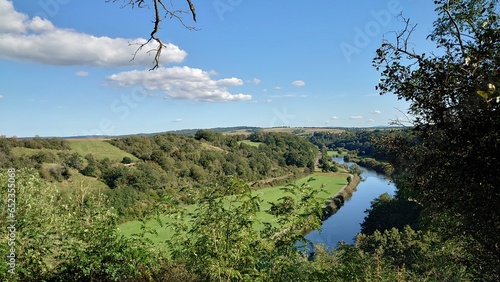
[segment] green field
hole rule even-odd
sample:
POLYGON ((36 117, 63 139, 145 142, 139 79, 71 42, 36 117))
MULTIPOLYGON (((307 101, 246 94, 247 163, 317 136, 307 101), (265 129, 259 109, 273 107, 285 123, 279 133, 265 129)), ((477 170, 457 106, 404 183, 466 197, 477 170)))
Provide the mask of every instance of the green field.
MULTIPOLYGON (((314 181, 309 182, 311 187, 318 190, 323 189, 325 192, 320 192, 318 196, 320 200, 326 200, 332 197, 347 183, 346 174, 340 173, 315 173, 313 175, 314 181)), ((252 195, 259 195, 262 200, 263 200, 260 207, 261 211, 257 213, 258 220, 265 222, 274 223, 275 217, 265 212, 272 206, 267 202, 276 202, 282 197, 287 195, 282 189, 284 186, 275 187, 265 188, 252 191, 252 195)), ((152 220, 147 223, 147 227, 150 228, 155 229, 158 235, 148 235, 147 237, 149 238, 159 246, 163 246, 163 242, 173 236, 173 230, 165 227, 161 227, 158 222, 152 220)), ((121 234, 128 236, 140 232, 141 225, 141 221, 130 221, 119 226, 121 234)), ((194 212, 196 208, 196 205, 188 205, 184 207, 187 212, 194 212)), ((296 184, 301 185, 307 181, 311 176, 308 176, 297 180, 296 184)), ((163 216, 160 219, 167 224, 173 222, 173 219, 163 216)), ((264 225, 256 223, 255 227, 259 229, 264 225)))
POLYGON ((348 152, 346 151, 342 151, 342 153, 340 154, 335 150, 330 150, 328 151, 327 152, 328 156, 335 157, 342 157, 346 155, 347 155, 348 152))
POLYGON ((93 154, 96 159, 101 159, 108 158, 112 161, 118 162, 122 160, 124 157, 128 157, 135 161, 138 159, 136 157, 110 144, 103 139, 92 139, 90 140, 68 140, 72 151, 79 153, 81 156, 85 156, 88 154, 93 154))
POLYGON ((12 148, 11 149, 11 153, 12 153, 14 157, 18 158, 22 156, 32 156, 38 153, 42 152, 51 153, 57 156, 57 153, 62 152, 64 152, 62 150, 48 149, 34 149, 22 147, 14 147, 12 148))
MULTIPOLYGON (((92 154, 97 160, 107 158, 114 162, 119 162, 126 156, 130 158, 134 161, 138 160, 136 157, 116 147, 105 141, 105 139, 84 139, 82 140, 68 140, 71 149, 69 152, 72 153, 75 152, 79 154, 83 157, 88 154, 92 154)), ((34 149, 22 147, 15 147, 11 149, 12 153, 15 157, 26 156, 31 156, 36 154, 40 152, 49 152, 57 156, 58 153, 63 152, 68 152, 68 151, 64 150, 46 149, 34 149)))
POLYGON ((263 143, 259 142, 255 142, 248 140, 242 140, 244 141, 240 141, 239 143, 243 143, 248 145, 251 146, 257 147, 261 144, 263 143))

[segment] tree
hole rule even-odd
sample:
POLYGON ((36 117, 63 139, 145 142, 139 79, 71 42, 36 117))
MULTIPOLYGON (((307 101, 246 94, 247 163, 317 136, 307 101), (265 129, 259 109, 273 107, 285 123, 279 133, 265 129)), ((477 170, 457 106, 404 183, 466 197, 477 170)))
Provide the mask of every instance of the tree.
POLYGON ((498 264, 500 260, 500 193, 499 189, 500 177, 499 159, 500 153, 499 137, 500 127, 499 91, 500 83, 500 27, 498 0, 436 0, 438 17, 434 24, 434 31, 427 37, 435 43, 438 49, 434 54, 418 53, 410 47, 411 34, 416 27, 405 19, 405 28, 397 34, 394 42, 384 41, 379 49, 373 63, 382 76, 378 88, 381 94, 392 93, 410 102, 409 112, 412 116, 412 138, 396 137, 388 140, 395 169, 396 180, 402 193, 422 204, 435 222, 444 222, 444 230, 453 230, 450 235, 464 234, 471 257, 470 265, 477 276, 487 280, 498 280, 500 275, 498 264))
POLYGON ((123 157, 123 158, 121 162, 123 164, 131 164, 133 162, 131 158, 127 156, 123 157))
POLYGON ((396 227, 400 232, 405 226, 409 226, 415 230, 418 226, 418 219, 421 207, 415 202, 390 196, 387 192, 372 201, 369 209, 365 211, 367 215, 361 225, 361 233, 370 235, 377 231, 382 232, 396 227))
POLYGON ((71 168, 77 169, 78 170, 82 170, 84 167, 84 163, 81 157, 78 153, 72 153, 72 154, 66 157, 64 161, 64 164, 71 168))

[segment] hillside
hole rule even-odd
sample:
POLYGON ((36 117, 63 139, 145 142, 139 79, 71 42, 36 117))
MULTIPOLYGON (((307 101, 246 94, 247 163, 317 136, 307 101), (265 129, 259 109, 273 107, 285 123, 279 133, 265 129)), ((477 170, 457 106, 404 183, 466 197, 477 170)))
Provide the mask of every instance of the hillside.
POLYGON ((196 202, 206 184, 221 181, 228 176, 234 176, 252 184, 254 188, 287 182, 313 170, 312 161, 316 155, 317 148, 305 139, 291 134, 279 133, 265 133, 267 139, 256 146, 243 135, 227 135, 217 132, 200 130, 193 136, 187 136, 167 133, 150 136, 135 136, 107 139, 74 139, 42 138, 24 139, 0 138, 0 152, 3 156, 0 167, 28 167, 35 168, 43 178, 54 183, 69 195, 78 190, 94 191, 99 190, 108 196, 109 205, 116 208, 122 221, 139 217, 150 211, 156 202, 167 195, 173 195, 174 202, 189 204, 196 202))

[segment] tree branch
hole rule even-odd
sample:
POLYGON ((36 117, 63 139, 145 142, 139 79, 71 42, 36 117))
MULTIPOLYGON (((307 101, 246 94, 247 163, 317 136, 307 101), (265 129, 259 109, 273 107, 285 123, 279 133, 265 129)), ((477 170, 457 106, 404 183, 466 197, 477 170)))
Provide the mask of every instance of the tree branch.
POLYGON ((449 19, 453 25, 455 29, 456 33, 457 40, 458 40, 461 51, 463 57, 465 54, 465 50, 461 36, 460 28, 452 16, 450 12, 449 7, 450 1, 448 0, 446 7, 444 7, 444 11, 445 11, 449 19))
POLYGON ((196 22, 196 16, 195 7, 192 3, 191 0, 187 0, 189 7, 193 17, 193 21, 196 22))
MULTIPOLYGON (((179 14, 188 13, 183 10, 171 10, 162 2, 165 0, 149 0, 153 2, 154 11, 154 15, 153 28, 150 34, 150 36, 145 43, 137 44, 139 46, 134 53, 131 60, 132 61, 135 59, 139 51, 141 51, 145 46, 154 41, 158 44, 158 47, 147 51, 147 53, 155 52, 153 63, 153 67, 149 70, 154 70, 160 67, 160 61, 161 53, 166 46, 163 42, 157 35, 160 29, 160 24, 163 18, 165 18, 168 16, 171 18, 176 18, 183 26, 189 30, 194 30, 195 27, 187 25, 179 14), (161 16, 161 12, 162 8, 165 13, 164 17, 161 16)), ((147 0, 122 0, 127 3, 123 7, 130 5, 133 9, 135 7, 142 8, 150 8, 146 3, 147 0)), ((196 16, 195 7, 191 0, 186 0, 189 6, 190 12, 192 16, 194 21, 196 22, 196 16)), ((106 2, 116 2, 121 0, 106 0, 106 2)))

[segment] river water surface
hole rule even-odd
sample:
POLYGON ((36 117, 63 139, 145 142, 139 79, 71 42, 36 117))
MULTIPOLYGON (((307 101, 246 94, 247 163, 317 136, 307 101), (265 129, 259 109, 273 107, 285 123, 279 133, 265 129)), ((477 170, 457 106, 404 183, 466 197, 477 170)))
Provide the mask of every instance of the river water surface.
MULTIPOLYGON (((366 214, 363 212, 370 207, 370 203, 381 194, 386 193, 394 195, 396 187, 392 181, 383 175, 379 174, 372 170, 362 167, 364 171, 361 175, 362 180, 357 187, 352 196, 336 213, 323 222, 321 230, 315 230, 304 236, 314 244, 322 244, 329 249, 336 247, 339 242, 354 243, 355 236, 361 229, 360 225, 363 221, 366 214)), ((341 164, 344 163, 343 158, 335 158, 333 159, 341 164)), ((349 166, 353 163, 347 163, 349 166)))

